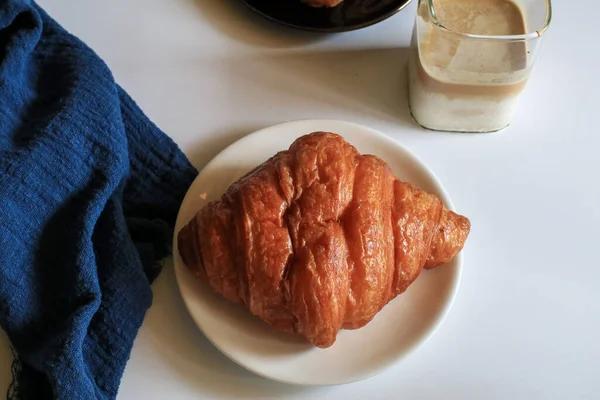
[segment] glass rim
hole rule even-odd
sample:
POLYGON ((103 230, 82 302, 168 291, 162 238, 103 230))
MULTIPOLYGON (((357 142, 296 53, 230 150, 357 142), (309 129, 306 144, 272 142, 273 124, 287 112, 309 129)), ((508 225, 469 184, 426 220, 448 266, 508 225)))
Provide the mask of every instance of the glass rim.
POLYGON ((452 30, 444 26, 438 19, 433 4, 434 0, 426 0, 432 23, 438 28, 443 31, 467 38, 501 41, 512 41, 527 40, 541 37, 547 30, 550 24, 552 17, 552 11, 551 0, 544 0, 546 7, 546 17, 541 27, 534 31, 518 35, 481 35, 465 33, 452 30))

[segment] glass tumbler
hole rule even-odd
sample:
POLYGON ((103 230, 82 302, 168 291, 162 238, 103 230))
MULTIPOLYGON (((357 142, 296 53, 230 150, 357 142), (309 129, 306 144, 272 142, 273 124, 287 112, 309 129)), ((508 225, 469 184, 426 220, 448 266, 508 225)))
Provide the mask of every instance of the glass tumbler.
POLYGON ((551 22, 551 5, 549 0, 419 0, 410 53, 408 71, 409 102, 413 118, 423 127, 434 130, 465 132, 486 132, 497 131, 509 125, 517 106, 519 96, 525 86, 535 61, 543 36, 551 22))

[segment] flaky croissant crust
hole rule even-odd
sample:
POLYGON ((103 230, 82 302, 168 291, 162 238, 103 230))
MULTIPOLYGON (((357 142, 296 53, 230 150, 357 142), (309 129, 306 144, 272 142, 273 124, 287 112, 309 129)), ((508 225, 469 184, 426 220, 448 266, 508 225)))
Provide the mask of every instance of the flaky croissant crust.
POLYGON ((436 197, 397 179, 383 160, 371 155, 361 155, 338 134, 316 132, 297 139, 287 151, 280 152, 230 186, 222 198, 203 207, 178 235, 178 246, 183 262, 199 279, 208 283, 213 290, 230 300, 244 305, 254 314, 276 329, 301 334, 318 347, 328 347, 333 344, 340 329, 355 329, 364 326, 391 300, 406 290, 424 268, 431 268, 449 261, 462 249, 470 229, 470 220, 447 209, 436 197))
POLYGON ((299 0, 302 2, 312 7, 320 8, 321 7, 331 8, 341 3, 344 0, 299 0))

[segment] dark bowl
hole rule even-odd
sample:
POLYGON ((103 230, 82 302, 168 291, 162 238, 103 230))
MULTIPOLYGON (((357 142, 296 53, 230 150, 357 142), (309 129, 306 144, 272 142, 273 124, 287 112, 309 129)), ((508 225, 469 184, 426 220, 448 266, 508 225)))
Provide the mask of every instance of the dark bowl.
POLYGON ((298 29, 331 33, 349 31, 363 28, 380 22, 390 17, 408 5, 411 0, 346 0, 334 8, 314 8, 306 5, 297 0, 241 0, 250 8, 265 17, 278 23, 298 29))

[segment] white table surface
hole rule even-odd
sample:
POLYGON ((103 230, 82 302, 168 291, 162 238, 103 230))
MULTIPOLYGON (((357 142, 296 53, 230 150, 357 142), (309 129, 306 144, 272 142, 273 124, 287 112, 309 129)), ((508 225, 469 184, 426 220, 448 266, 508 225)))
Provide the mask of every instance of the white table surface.
MULTIPOLYGON (((462 135, 423 131, 411 120, 406 104, 404 63, 416 4, 385 22, 357 32, 326 36, 303 33, 275 26, 250 13, 235 0, 45 0, 40 2, 57 20, 91 46, 106 60, 117 80, 165 132, 172 136, 199 169, 222 148, 249 132, 284 121, 308 118, 335 118, 361 123, 382 131, 401 142, 429 164, 448 189, 458 210, 470 217, 474 228, 466 246, 463 280, 454 306, 440 330, 426 345, 403 362, 372 379, 343 387, 302 388, 273 383, 238 368, 210 345, 190 319, 179 296, 170 262, 154 285, 155 300, 142 327, 124 376, 118 399, 321 399, 568 399, 600 398, 600 264, 597 253, 600 230, 599 148, 600 45, 595 21, 600 13, 600 2, 554 0, 554 20, 512 126, 498 134, 462 135)), ((0 388, 8 385, 11 356, 5 336, 0 347, 0 388)))

